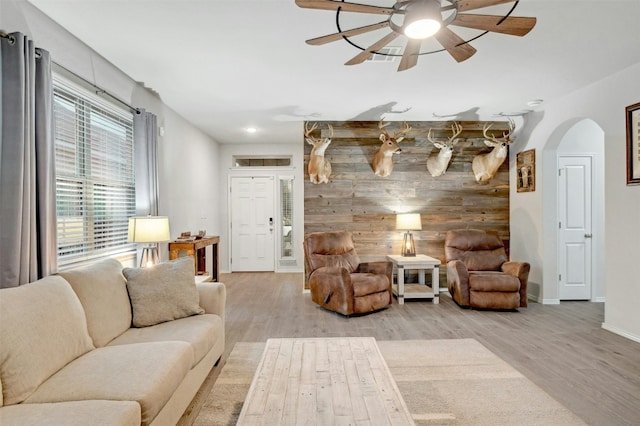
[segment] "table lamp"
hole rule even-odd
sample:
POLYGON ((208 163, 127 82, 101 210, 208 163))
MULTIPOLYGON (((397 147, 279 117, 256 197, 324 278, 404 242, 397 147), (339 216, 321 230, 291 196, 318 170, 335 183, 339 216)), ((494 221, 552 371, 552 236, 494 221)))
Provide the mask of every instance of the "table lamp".
POLYGON ((142 217, 129 217, 128 239, 130 242, 141 243, 146 243, 146 247, 143 247, 140 267, 151 267, 159 262, 157 243, 169 241, 170 237, 169 222, 168 217, 164 216, 146 216, 142 217))
POLYGON ((411 213, 409 214, 396 214, 396 230, 406 230, 403 240, 402 251, 402 256, 411 257, 415 257, 416 255, 415 246, 411 230, 422 230, 421 221, 421 217, 419 213, 411 213))

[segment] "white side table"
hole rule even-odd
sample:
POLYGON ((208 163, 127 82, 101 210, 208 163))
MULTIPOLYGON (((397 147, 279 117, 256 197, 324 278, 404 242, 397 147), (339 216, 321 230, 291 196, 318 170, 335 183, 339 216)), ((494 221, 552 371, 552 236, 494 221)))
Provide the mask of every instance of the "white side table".
POLYGON ((399 255, 387 255, 387 260, 393 263, 395 269, 397 269, 397 284, 393 284, 393 292, 397 297, 399 304, 404 304, 404 299, 423 298, 432 298, 434 304, 439 304, 439 272, 440 260, 424 255, 417 255, 414 257, 407 257, 399 255), (404 284, 404 273, 405 269, 414 270, 418 270, 418 284, 404 284), (431 270, 432 279, 430 288, 425 282, 425 270, 431 270))

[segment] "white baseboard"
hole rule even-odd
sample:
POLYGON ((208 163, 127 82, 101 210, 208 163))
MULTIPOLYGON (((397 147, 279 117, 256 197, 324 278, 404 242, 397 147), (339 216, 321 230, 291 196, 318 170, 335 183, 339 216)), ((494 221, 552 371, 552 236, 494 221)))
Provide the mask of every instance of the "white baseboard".
POLYGON ((591 300, 591 302, 602 303, 606 302, 606 297, 596 297, 591 300))
POLYGON ((640 337, 614 326, 611 326, 603 322, 602 327, 602 328, 611 332, 619 335, 626 338, 634 341, 640 343, 640 337))
POLYGON ((558 305, 560 304, 560 300, 558 299, 542 299, 542 304, 551 305, 558 305))

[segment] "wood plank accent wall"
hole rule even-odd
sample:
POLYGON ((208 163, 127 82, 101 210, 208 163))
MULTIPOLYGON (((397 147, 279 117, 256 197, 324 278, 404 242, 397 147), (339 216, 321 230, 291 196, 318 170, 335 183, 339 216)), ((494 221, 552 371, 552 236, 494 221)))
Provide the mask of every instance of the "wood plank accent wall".
MULTIPOLYGON (((309 181, 307 170, 311 146, 305 142, 304 168, 305 172, 304 195, 305 233, 336 230, 352 230, 356 249, 362 261, 384 260, 387 254, 400 254, 403 232, 395 229, 395 213, 421 213, 423 230, 414 232, 416 251, 439 259, 444 263, 444 237, 447 229, 474 228, 497 231, 508 247, 509 232, 509 160, 505 161, 494 178, 489 183, 481 184, 476 182, 472 173, 471 165, 474 155, 491 151, 483 142, 482 128, 485 122, 460 122, 463 127, 446 175, 432 177, 426 167, 426 161, 432 150, 438 151, 427 139, 428 128, 434 128, 434 136, 439 139, 451 136, 450 123, 440 121, 408 122, 413 129, 400 144, 402 152, 394 155, 394 168, 392 174, 385 178, 375 176, 370 163, 380 144, 378 122, 369 121, 347 122, 326 121, 319 122, 313 136, 328 136, 327 123, 334 127, 334 136, 324 155, 333 165, 329 184, 314 184, 309 181)), ((498 136, 508 129, 507 121, 495 121, 490 132, 498 136)), ((391 135, 400 128, 402 122, 394 122, 385 128, 391 135)))

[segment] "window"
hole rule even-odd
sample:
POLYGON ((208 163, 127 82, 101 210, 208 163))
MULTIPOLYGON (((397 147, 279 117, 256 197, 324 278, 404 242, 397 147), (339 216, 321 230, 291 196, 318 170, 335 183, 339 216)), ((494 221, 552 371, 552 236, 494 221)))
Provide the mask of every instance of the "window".
POLYGON ((293 185, 293 177, 281 177, 279 181, 280 183, 280 214, 282 222, 281 237, 281 258, 289 258, 293 257, 293 185))
POLYGON ((234 156, 234 167, 289 167, 291 164, 291 157, 256 157, 234 156))
POLYGON ((56 174, 56 204, 58 251, 58 266, 63 270, 65 266, 108 256, 135 253, 135 245, 128 242, 128 218, 135 215, 134 149, 133 140, 133 120, 131 113, 107 102, 57 76, 54 79, 54 107, 56 174))

